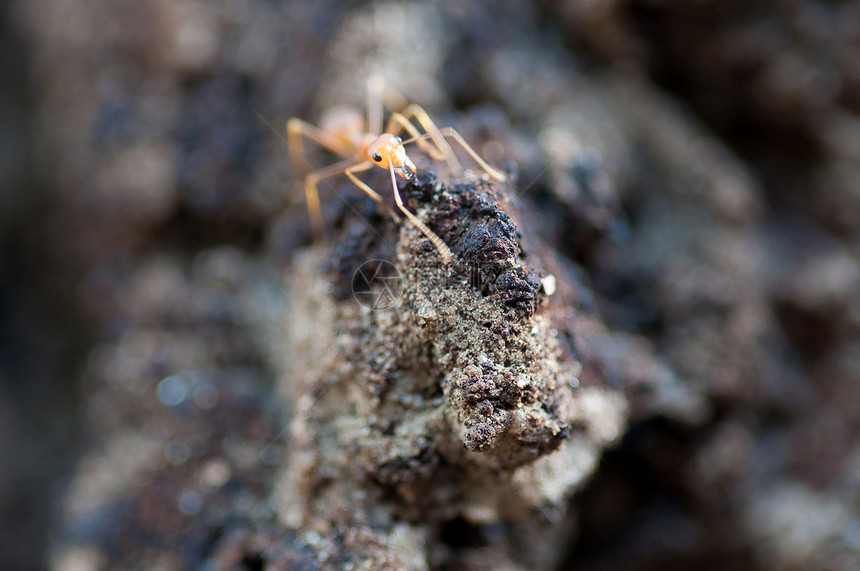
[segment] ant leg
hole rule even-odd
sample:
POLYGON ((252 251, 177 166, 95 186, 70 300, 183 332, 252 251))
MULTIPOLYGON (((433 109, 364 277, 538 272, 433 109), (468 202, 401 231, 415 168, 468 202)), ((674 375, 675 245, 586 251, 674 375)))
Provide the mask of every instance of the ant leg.
POLYGON ((396 221, 400 221, 397 216, 383 200, 381 196, 357 177, 354 173, 370 170, 374 165, 369 160, 361 163, 355 164, 346 168, 343 172, 353 183, 367 194, 384 210, 396 221))
POLYGON ((383 112, 383 99, 384 95, 385 81, 383 77, 379 75, 373 74, 368 78, 367 85, 367 115, 369 132, 376 135, 382 134, 383 112))
MULTIPOLYGON (((463 138, 456 130, 451 127, 447 127, 440 130, 440 134, 444 137, 450 137, 457 141, 462 148, 475 160, 490 177, 499 182, 505 182, 508 178, 505 173, 492 167, 484 160, 477 153, 463 138)), ((405 145, 413 142, 418 143, 420 140, 429 138, 430 134, 426 133, 415 137, 413 137, 402 142, 405 145)))
POLYGON ((345 160, 312 172, 305 177, 304 182, 305 194, 314 234, 319 240, 323 235, 323 224, 318 190, 317 186, 320 181, 339 175, 345 172, 347 168, 354 164, 354 160, 345 160))
POLYGON ((414 118, 419 123, 426 133, 430 134, 433 141, 441 153, 453 157, 459 167, 461 173, 462 169, 450 146, 444 138, 442 132, 423 107, 415 103, 411 104, 402 111, 402 115, 411 121, 414 118))
MULTIPOLYGON (((297 118, 292 118, 287 122, 286 131, 287 131, 289 156, 294 175, 298 177, 298 173, 308 173, 308 163, 305 157, 303 138, 305 137, 337 155, 344 157, 350 156, 350 149, 346 148, 344 144, 328 133, 297 118)), ((309 174, 305 177, 305 195, 314 233, 317 239, 322 238, 322 218, 320 210, 320 203, 316 183, 312 176, 331 169, 334 173, 330 177, 340 173, 345 167, 342 162, 331 167, 309 174), (341 167, 339 172, 334 166, 341 167)))
POLYGON ((320 146, 337 155, 345 158, 352 155, 352 149, 336 138, 323 130, 297 118, 291 118, 287 123, 286 129, 287 133, 290 158, 294 169, 308 171, 304 153, 303 137, 310 139, 320 146))
POLYGON ((439 131, 445 137, 453 137, 460 145, 485 171, 490 177, 497 181, 502 182, 507 181, 507 174, 492 167, 481 157, 477 153, 453 127, 447 127, 439 131))
MULTIPOLYGON (((454 154, 450 146, 441 134, 439 130, 425 112, 427 122, 422 122, 422 118, 418 118, 419 122, 426 131, 426 136, 421 136, 420 132, 405 115, 398 113, 392 114, 385 132, 397 135, 401 130, 406 130, 411 137, 411 141, 416 142, 420 148, 434 160, 444 160, 448 162, 449 167, 453 173, 460 174, 463 170, 462 166, 454 154), (428 138, 432 139, 435 147, 427 142, 428 138)), ((418 107, 412 105, 408 107, 418 107)))
POLYGON ((435 160, 443 160, 447 161, 451 170, 455 173, 460 173, 463 169, 450 147, 438 131, 422 134, 406 117, 399 113, 394 113, 391 117, 388 125, 386 129, 386 133, 397 134, 404 130, 408 132, 410 136, 410 141, 416 142, 423 152, 435 160), (431 139, 434 144, 430 144, 427 139, 431 139))
POLYGON ((444 263, 449 264, 453 257, 453 253, 440 237, 431 230, 418 218, 407 209, 403 203, 396 183, 395 170, 390 165, 389 169, 395 201, 398 207, 412 224, 420 230, 434 245, 443 259, 444 263))
MULTIPOLYGON (((369 96, 377 97, 377 100, 380 101, 382 106, 392 111, 396 111, 405 108, 410 102, 381 75, 377 74, 372 74, 368 79, 368 92, 369 96)), ((381 118, 378 126, 380 130, 374 132, 373 134, 382 134, 382 122, 381 118)))

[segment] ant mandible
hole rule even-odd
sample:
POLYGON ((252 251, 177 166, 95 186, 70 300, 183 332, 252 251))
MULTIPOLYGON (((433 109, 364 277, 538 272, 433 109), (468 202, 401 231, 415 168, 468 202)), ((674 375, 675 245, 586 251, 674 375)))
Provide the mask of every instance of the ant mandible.
POLYGON ((453 256, 445 242, 404 206, 396 182, 396 176, 409 180, 415 176, 415 165, 406 153, 405 145, 415 143, 433 160, 445 160, 454 175, 462 174, 463 168, 446 139, 450 138, 457 142, 483 169, 494 180, 502 182, 508 180, 504 173, 492 167, 481 158, 453 127, 439 128, 421 106, 413 103, 406 106, 402 112, 393 112, 383 131, 383 100, 385 93, 385 82, 379 75, 368 78, 367 91, 367 129, 364 117, 358 109, 346 106, 333 107, 325 113, 318 128, 295 117, 287 122, 289 153, 294 172, 307 172, 302 137, 308 138, 344 160, 309 173, 304 178, 305 194, 314 233, 321 237, 323 227, 317 186, 320 181, 343 174, 384 208, 388 210, 380 195, 357 177, 355 173, 370 170, 375 166, 389 170, 395 203, 408 220, 432 242, 445 262, 450 262, 453 256), (404 131, 410 135, 405 141, 398 135, 404 131), (424 129, 422 134, 414 124, 413 120, 424 129))

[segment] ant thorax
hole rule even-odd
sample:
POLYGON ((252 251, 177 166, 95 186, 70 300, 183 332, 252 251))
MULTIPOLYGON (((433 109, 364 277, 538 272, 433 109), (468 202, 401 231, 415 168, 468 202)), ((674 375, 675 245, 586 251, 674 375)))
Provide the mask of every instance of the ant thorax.
POLYGON ((340 105, 331 108, 324 114, 320 122, 320 128, 351 148, 358 149, 366 145, 365 119, 363 113, 354 107, 346 105, 340 105))

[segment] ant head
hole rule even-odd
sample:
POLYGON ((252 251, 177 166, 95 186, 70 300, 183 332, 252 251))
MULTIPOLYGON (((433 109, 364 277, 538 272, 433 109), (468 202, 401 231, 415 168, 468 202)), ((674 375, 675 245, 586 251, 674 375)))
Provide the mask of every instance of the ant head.
POLYGON ((403 178, 407 179, 411 179, 415 172, 415 165, 407 155, 404 147, 400 138, 390 134, 383 134, 378 137, 368 146, 367 153, 369 159, 376 165, 385 169, 393 168, 394 172, 403 178))

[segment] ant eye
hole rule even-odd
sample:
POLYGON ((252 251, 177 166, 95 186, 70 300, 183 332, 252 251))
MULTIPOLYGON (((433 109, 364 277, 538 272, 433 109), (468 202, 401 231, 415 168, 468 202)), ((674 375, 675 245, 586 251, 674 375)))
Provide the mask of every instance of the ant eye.
POLYGON ((381 161, 381 157, 379 153, 372 153, 374 154, 370 157, 376 162, 380 162, 381 161))

